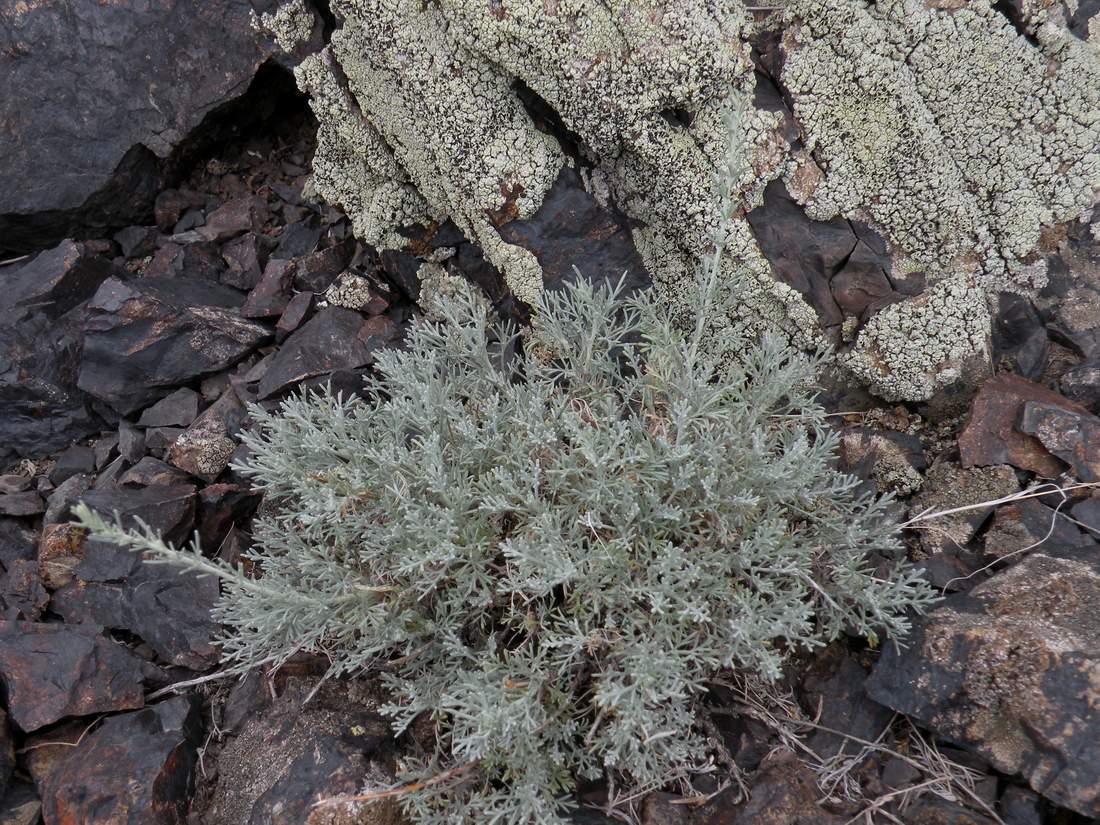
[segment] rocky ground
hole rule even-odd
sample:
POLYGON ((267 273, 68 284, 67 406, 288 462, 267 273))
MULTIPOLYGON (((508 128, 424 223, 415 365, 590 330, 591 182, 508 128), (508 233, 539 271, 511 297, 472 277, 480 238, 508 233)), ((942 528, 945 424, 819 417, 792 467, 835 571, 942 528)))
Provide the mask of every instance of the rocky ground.
MULTIPOLYGON (((157 158, 121 165, 128 178, 80 180, 39 196, 55 199, 39 221, 0 215, 0 648, 0 825, 92 823, 249 825, 397 821, 391 806, 350 814, 312 806, 316 799, 387 781, 399 754, 422 747, 418 730, 395 740, 377 712, 378 689, 370 682, 318 684, 324 661, 304 654, 275 673, 254 673, 240 681, 216 680, 215 582, 177 573, 84 537, 66 523, 75 502, 146 523, 178 542, 195 533, 204 552, 232 560, 250 545, 249 522, 261 499, 234 470, 249 403, 271 407, 293 389, 327 382, 356 393, 377 349, 398 342, 416 307, 419 265, 431 260, 482 285, 501 313, 522 320, 524 311, 477 248, 448 223, 410 237, 406 251, 379 253, 353 238, 346 216, 314 198, 307 183, 317 123, 273 65, 252 79, 263 51, 234 69, 252 88, 241 103, 209 113, 183 101, 177 139, 157 158), (107 208, 117 187, 145 188, 153 207, 107 208)), ((1100 820, 1100 495, 1100 341, 1100 223, 1078 222, 1049 242, 1050 283, 1035 300, 1002 296, 992 339, 993 370, 977 371, 930 403, 892 406, 839 386, 826 395, 842 437, 842 462, 877 490, 897 492, 911 557, 947 596, 901 649, 888 642, 879 651, 854 638, 796 662, 785 683, 764 693, 733 679, 716 685, 709 698, 716 737, 733 761, 699 784, 706 798, 655 792, 632 804, 645 825, 791 825, 902 822, 917 825, 1067 825, 1100 820), (746 793, 721 777, 743 774, 746 793)), ((803 291, 858 315, 886 297, 872 232, 865 240, 849 222, 814 223, 778 188, 749 219, 776 271, 803 291)), ((587 272, 620 272, 637 261, 621 215, 598 205, 568 173, 559 180, 537 218, 511 226, 512 240, 536 251, 551 284, 577 265, 587 272)), ((599 824, 606 788, 587 788, 576 821, 599 824)))

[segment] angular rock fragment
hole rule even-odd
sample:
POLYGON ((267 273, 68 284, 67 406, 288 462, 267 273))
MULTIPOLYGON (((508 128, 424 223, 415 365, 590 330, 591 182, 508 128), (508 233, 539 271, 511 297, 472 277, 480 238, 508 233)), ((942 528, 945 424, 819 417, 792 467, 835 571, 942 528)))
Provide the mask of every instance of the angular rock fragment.
MULTIPOLYGON (((1049 553, 1068 548, 1093 545, 1094 541, 1071 520, 1065 506, 1057 511, 1036 499, 1025 499, 1011 503, 998 506, 995 511, 992 524, 982 537, 985 554, 997 558, 1014 557, 1026 550, 1040 548, 1049 553)), ((1073 517, 1077 518, 1075 509, 1073 517)))
POLYGON ((118 448, 120 456, 129 463, 137 463, 145 454, 146 447, 144 433, 129 421, 121 420, 119 428, 119 441, 118 448))
POLYGON ((333 282, 339 274, 346 270, 351 261, 355 251, 355 243, 350 239, 299 258, 294 262, 293 285, 296 290, 318 293, 324 292, 333 282))
POLYGON ((190 479, 188 473, 171 466, 160 460, 147 455, 119 477, 119 484, 123 486, 157 486, 181 484, 187 484, 190 479))
POLYGON ((101 635, 97 628, 0 620, 0 677, 3 681, 9 714, 13 723, 27 733, 70 715, 81 715, 142 707, 144 701, 141 660, 117 643, 101 635))
POLYGON ((37 515, 43 513, 46 508, 45 502, 36 491, 28 491, 24 492, 0 495, 0 516, 14 516, 25 517, 37 515))
POLYGON ((276 324, 275 333, 275 342, 280 345, 289 335, 299 328, 309 314, 313 310, 315 299, 314 292, 299 292, 291 298, 276 324))
POLYGON ((83 313, 79 306, 56 320, 39 311, 15 320, 0 314, 0 459, 13 452, 23 457, 37 457, 60 449, 99 430, 100 422, 88 403, 89 399, 77 386, 83 335, 83 313))
POLYGON ((7 518, 0 518, 0 562, 6 566, 17 559, 31 559, 35 557, 35 549, 36 537, 34 533, 26 528, 18 520, 7 518))
POLYGON ((242 316, 248 318, 266 318, 279 316, 285 308, 290 298, 290 287, 293 273, 291 261, 275 258, 268 261, 260 280, 250 293, 241 309, 242 316))
POLYGON ((568 166, 563 166, 536 212, 528 218, 510 221, 497 226, 501 239, 533 252, 541 267, 545 287, 552 289, 577 279, 577 270, 587 279, 597 283, 617 283, 624 278, 627 293, 648 287, 652 282, 635 245, 627 218, 616 210, 601 205, 585 188, 577 171, 568 166))
POLYGON ((990 379, 983 384, 973 401, 969 418, 958 438, 960 460, 964 468, 1006 464, 1034 472, 1042 477, 1055 478, 1062 472, 1063 466, 1036 438, 1019 430, 1016 426, 1025 403, 1032 401, 1042 402, 1069 411, 1088 414, 1086 410, 1048 389, 1012 374, 1001 374, 990 379))
MULTIPOLYGON (((218 659, 213 643, 216 627, 209 613, 220 593, 216 580, 147 561, 129 549, 102 542, 90 541, 83 543, 80 560, 71 570, 72 579, 54 592, 50 608, 70 622, 85 623, 132 632, 148 643, 163 661, 197 670, 205 669, 218 659)), ((195 488, 187 484, 93 491, 83 501, 106 518, 117 512, 125 526, 133 527, 139 518, 172 544, 182 544, 190 538, 195 512, 195 488)))
POLYGON ((266 250, 261 246, 255 233, 248 233, 222 247, 222 256, 229 268, 221 275, 221 282, 229 286, 246 291, 252 289, 259 282, 263 268, 267 262, 266 250))
POLYGON ((5 474, 0 477, 0 495, 5 495, 25 492, 30 489, 34 480, 33 477, 16 474, 5 474))
POLYGON ((182 278, 168 279, 147 278, 125 282, 113 278, 104 283, 90 303, 78 386, 127 415, 169 394, 170 388, 237 363, 271 334, 265 327, 239 317, 235 309, 241 299, 233 290, 206 282, 182 278))
POLYGON ((396 339, 400 331, 396 324, 385 316, 378 316, 366 321, 358 313, 341 308, 329 307, 318 312, 303 326, 286 339, 282 347, 276 352, 272 363, 259 383, 258 393, 261 399, 269 398, 290 389, 304 380, 328 374, 336 370, 360 368, 372 362, 374 351, 396 339))
POLYGON ((232 529, 246 520, 254 513, 260 502, 262 496, 259 492, 236 484, 227 483, 209 485, 199 492, 198 531, 201 546, 208 552, 216 552, 232 529))
POLYGON ((1092 360, 1072 367, 1063 374, 1059 380, 1059 387, 1063 395, 1073 401, 1094 411, 1100 406, 1100 361, 1092 360))
POLYGON ((1035 437, 1049 452, 1069 465, 1076 478, 1083 482, 1090 483, 1100 481, 1100 418, 1085 412, 1067 409, 1063 406, 1029 400, 1024 404, 1018 425, 1019 431, 1035 437))
MULTIPOLYGON (((92 476, 87 474, 78 474, 70 477, 60 484, 48 497, 46 510, 43 517, 43 523, 48 526, 68 519, 71 514, 71 509, 92 486, 92 476)), ((101 481, 108 476, 105 469, 105 473, 100 475, 96 482, 101 481)))
POLYGON ((51 823, 108 822, 119 825, 184 825, 194 783, 194 770, 202 732, 199 702, 192 696, 180 696, 137 711, 108 718, 82 741, 49 773, 41 787, 44 819, 51 823))
POLYGON ((144 410, 138 421, 138 425, 142 427, 188 427, 198 415, 201 401, 199 394, 188 388, 181 388, 144 410))
POLYGON ((1049 349, 1049 336, 1040 316, 1031 301, 1018 294, 1004 293, 999 298, 999 310, 992 327, 993 365, 1001 372, 1011 372, 1032 381, 1040 380, 1047 361, 1049 349))
MULTIPOLYGON (((106 518, 113 519, 117 516, 125 527, 134 527, 139 519, 164 537, 166 541, 176 543, 187 540, 193 524, 196 488, 190 485, 178 485, 140 489, 106 490, 94 490, 84 496, 83 503, 106 518)), ((96 547, 102 543, 92 542, 96 547)))
POLYGON ((204 225, 198 230, 198 234, 210 241, 225 241, 249 231, 259 229, 263 221, 264 205, 261 199, 255 196, 245 196, 230 200, 207 215, 204 225))
POLYGON ((0 607, 5 618, 37 621, 49 603, 49 596, 39 576, 39 566, 37 562, 29 560, 16 560, 7 566, 7 571, 0 578, 0 607))
POLYGON ((0 298, 0 315, 11 315, 37 310, 44 312, 49 318, 57 318, 91 297, 107 278, 118 274, 118 270, 107 260, 91 252, 85 244, 66 239, 59 246, 39 254, 14 272, 6 273, 4 294, 0 298))
POLYGON ((153 226, 130 226, 116 233, 113 238, 120 248, 124 258, 141 258, 150 255, 155 251, 158 234, 157 227, 153 226))
MULTIPOLYGON (((212 807, 208 814, 214 821, 247 822, 251 825, 299 825, 308 821, 320 825, 329 820, 310 817, 310 807, 319 796, 355 793, 367 782, 371 772, 370 755, 390 735, 388 726, 377 717, 315 708, 296 713, 288 708, 283 696, 274 710, 250 717, 219 757, 219 774, 212 807)), ((372 809, 361 809, 347 821, 358 822, 372 809)), ((391 821, 383 816, 379 822, 391 821)))
POLYGON ((58 454, 54 466, 50 472, 49 478, 54 485, 59 485, 74 475, 92 473, 95 469, 95 457, 92 449, 83 445, 74 445, 58 454))
POLYGON ((318 246, 323 230, 311 220, 306 220, 287 225, 279 236, 277 246, 270 257, 290 260, 306 256, 314 252, 318 246))
POLYGON ((223 394, 221 398, 203 412, 168 448, 167 462, 205 481, 212 482, 226 467, 236 447, 236 441, 231 437, 239 431, 247 415, 246 410, 232 387, 223 394))
POLYGON ((1099 676, 1100 627, 1095 620, 1095 606, 1100 598, 1100 559, 1092 548, 1065 551, 1054 557, 1039 550, 964 595, 953 596, 917 623, 904 648, 886 644, 866 688, 873 699, 918 720, 943 738, 969 746, 1005 774, 1021 774, 1036 792, 1089 818, 1100 814, 1100 715, 1092 698, 1099 676))
POLYGON ((83 559, 86 533, 83 529, 70 523, 49 524, 44 527, 38 544, 37 564, 39 576, 46 587, 52 590, 60 588, 71 582, 74 576, 73 572, 83 559))
POLYGON ((190 190, 166 189, 156 195, 154 205, 154 213, 157 227, 163 231, 167 231, 178 222, 185 211, 192 208, 202 206, 205 202, 205 198, 202 194, 190 190))

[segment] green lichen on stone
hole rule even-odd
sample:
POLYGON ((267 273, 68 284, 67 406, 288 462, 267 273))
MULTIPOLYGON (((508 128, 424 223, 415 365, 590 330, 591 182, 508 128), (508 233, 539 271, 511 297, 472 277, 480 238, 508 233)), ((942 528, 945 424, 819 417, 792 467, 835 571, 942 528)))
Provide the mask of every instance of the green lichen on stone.
POLYGON ((257 19, 253 11, 253 22, 256 27, 271 33, 279 47, 288 53, 293 52, 310 38, 315 23, 314 13, 306 4, 305 0, 290 0, 271 12, 262 14, 257 19))
POLYGON ((987 290, 1040 287, 1044 272, 1033 256, 1043 227, 1079 218, 1093 203, 1100 185, 1100 65, 1095 48, 1055 26, 1043 26, 1039 44, 1031 46, 987 0, 918 3, 911 0, 885 0, 869 6, 860 0, 793 0, 787 8, 792 21, 784 33, 786 59, 782 75, 815 162, 824 172, 814 188, 802 192, 810 216, 825 220, 837 214, 868 220, 882 232, 909 267, 925 271, 933 278, 964 270, 974 272, 987 290))

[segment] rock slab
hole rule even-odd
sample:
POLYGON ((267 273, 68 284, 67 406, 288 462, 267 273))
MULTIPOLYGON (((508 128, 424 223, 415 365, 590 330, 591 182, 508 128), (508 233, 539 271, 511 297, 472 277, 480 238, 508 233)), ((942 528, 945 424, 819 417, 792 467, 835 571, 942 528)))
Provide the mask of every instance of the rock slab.
POLYGON ((867 684, 868 694, 877 701, 920 721, 941 737, 971 747, 1004 774, 1021 774, 1036 792, 1087 817, 1100 817, 1100 711, 1094 698, 1100 679, 1100 620, 1095 607, 1100 601, 1100 560, 1092 548, 1066 550, 1058 556, 1036 553, 965 594, 951 597, 916 625, 903 650, 887 645, 867 684))

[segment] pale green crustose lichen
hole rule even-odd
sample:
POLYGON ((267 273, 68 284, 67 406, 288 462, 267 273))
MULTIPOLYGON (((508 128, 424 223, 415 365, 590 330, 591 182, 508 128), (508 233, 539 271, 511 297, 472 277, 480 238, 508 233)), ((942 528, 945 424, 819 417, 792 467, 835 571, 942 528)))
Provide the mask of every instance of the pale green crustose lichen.
POLYGON ((755 86, 748 42, 756 31, 738 0, 689 0, 675 5, 648 0, 500 0, 496 1, 334 0, 331 7, 341 22, 328 49, 304 61, 297 72, 321 122, 315 175, 318 191, 348 209, 357 235, 378 246, 404 246, 399 227, 452 218, 500 270, 518 297, 530 303, 542 288, 541 268, 531 251, 503 242, 495 227, 534 214, 567 159, 554 139, 536 129, 514 90, 521 83, 540 95, 580 139, 592 192, 630 215, 637 246, 663 299, 684 312, 684 286, 719 229, 731 236, 725 276, 739 286, 710 342, 715 351, 734 353, 747 333, 774 326, 805 347, 822 341, 816 316, 800 295, 774 279, 742 214, 759 203, 766 183, 778 175, 816 220, 838 215, 871 223, 891 246, 895 281, 922 273, 931 291, 890 309, 861 329, 840 361, 887 399, 924 399, 955 377, 960 362, 983 354, 988 328, 986 299, 1002 289, 1030 291, 1043 283, 1040 231, 1077 216, 1094 201, 1100 178, 1100 66, 1095 45, 1072 37, 1042 3, 1027 12, 1036 42, 1029 42, 986 0, 881 0, 791 0, 780 15, 785 62, 780 78, 806 145, 792 152, 781 133, 782 114, 748 109, 740 127, 748 165, 735 195, 739 206, 724 228, 713 206, 712 179, 726 141, 722 111, 751 99, 755 86))

